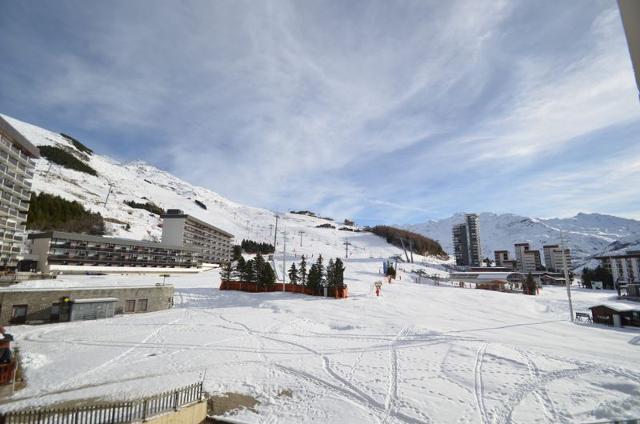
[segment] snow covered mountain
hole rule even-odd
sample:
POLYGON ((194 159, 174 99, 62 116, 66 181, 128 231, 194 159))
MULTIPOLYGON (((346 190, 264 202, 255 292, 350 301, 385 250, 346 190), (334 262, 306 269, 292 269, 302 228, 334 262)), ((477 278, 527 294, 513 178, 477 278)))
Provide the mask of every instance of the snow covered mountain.
MULTIPOLYGON (((580 267, 588 263, 594 265, 593 256, 608 252, 618 251, 640 247, 640 221, 608 215, 580 213, 570 218, 537 219, 511 214, 498 214, 485 212, 480 214, 480 231, 483 255, 492 258, 494 250, 509 250, 513 257, 513 244, 520 242, 530 242, 533 249, 541 249, 544 244, 560 244, 561 232, 564 232, 567 246, 571 248, 575 267, 580 267)), ((447 253, 453 253, 451 229, 454 224, 463 222, 463 214, 459 213, 445 219, 428 221, 424 223, 406 226, 411 230, 424 234, 439 241, 447 253)))
MULTIPOLYGON (((2 115, 5 119, 36 146, 50 145, 63 149, 97 171, 97 176, 73 170, 53 163, 44 158, 37 160, 33 189, 36 193, 43 192, 58 195, 68 200, 75 200, 91 211, 100 213, 104 218, 109 236, 155 241, 160 241, 162 232, 162 221, 157 214, 125 205, 125 201, 144 203, 151 202, 164 209, 180 209, 187 213, 233 234, 238 243, 242 238, 273 243, 275 213, 269 210, 242 205, 229 200, 210 190, 190 184, 171 174, 140 161, 120 163, 106 156, 84 152, 63 135, 2 115)), ((303 254, 311 255, 321 253, 326 257, 345 256, 345 241, 350 241, 350 257, 386 257, 402 253, 399 249, 389 244, 383 239, 370 233, 340 230, 343 217, 337 217, 338 223, 321 218, 281 212, 278 227, 278 252, 282 252, 284 236, 281 232, 286 231, 287 253, 292 256, 303 254), (328 222, 336 228, 317 228, 328 222)), ((442 261, 427 259, 431 263, 438 263, 442 261)), ((90 141, 82 140, 90 148, 90 141)))

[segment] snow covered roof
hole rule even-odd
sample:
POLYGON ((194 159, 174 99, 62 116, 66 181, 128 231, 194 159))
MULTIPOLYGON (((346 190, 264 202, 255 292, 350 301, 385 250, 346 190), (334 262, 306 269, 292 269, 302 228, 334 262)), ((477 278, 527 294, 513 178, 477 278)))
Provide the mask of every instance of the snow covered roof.
POLYGON ((506 280, 508 276, 515 272, 455 272, 450 275, 451 279, 461 278, 466 279, 489 280, 506 280))
MULTIPOLYGON (((152 284, 138 285, 132 284, 119 286, 117 285, 98 285, 76 286, 52 287, 41 286, 33 287, 20 287, 20 284, 13 286, 0 288, 0 294, 7 292, 28 292, 51 291, 60 291, 64 292, 88 290, 121 289, 140 289, 145 288, 168 287, 174 287, 170 284, 161 285, 157 284, 152 284)), ((52 280, 42 280, 45 283, 52 280)))
POLYGON ((85 299, 73 299, 72 302, 75 303, 81 304, 88 303, 104 303, 117 302, 120 300, 117 298, 89 298, 85 299))
POLYGON ((591 309, 598 307, 605 307, 613 310, 617 312, 640 311, 640 304, 635 305, 630 303, 624 302, 607 302, 599 304, 592 306, 588 308, 591 309))
POLYGON ((0 113, 0 131, 4 133, 24 151, 35 158, 40 158, 40 154, 39 149, 30 142, 25 136, 12 126, 10 122, 2 115, 0 113))

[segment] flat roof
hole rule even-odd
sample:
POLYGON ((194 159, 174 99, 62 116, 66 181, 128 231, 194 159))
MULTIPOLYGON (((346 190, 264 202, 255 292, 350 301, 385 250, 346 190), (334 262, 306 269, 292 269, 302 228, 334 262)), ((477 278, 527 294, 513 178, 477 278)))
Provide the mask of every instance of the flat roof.
POLYGON ((71 302, 74 303, 106 303, 117 302, 120 300, 117 298, 110 297, 112 298, 96 298, 76 299, 72 299, 71 302))
POLYGON ((592 306, 588 308, 591 309, 598 307, 605 307, 613 310, 617 312, 640 311, 640 305, 633 305, 628 303, 620 302, 607 302, 599 304, 592 306))
POLYGON ((30 155, 35 158, 40 158, 40 153, 38 148, 34 145, 21 133, 14 127, 10 123, 5 116, 0 114, 0 131, 7 135, 15 144, 30 155))
POLYGON ((634 251, 635 252, 631 252, 607 255, 597 256, 593 258, 597 259, 601 259, 620 258, 631 258, 640 257, 640 252, 634 251))
POLYGON ((88 235, 84 234, 55 231, 48 231, 50 232, 34 233, 28 235, 29 239, 61 238, 73 240, 101 243, 109 243, 121 245, 130 245, 165 249, 186 250, 197 252, 201 249, 190 246, 182 246, 168 245, 155 242, 136 240, 132 239, 118 238, 88 235))
POLYGON ((509 275, 516 274, 522 275, 524 278, 524 274, 516 271, 510 272, 458 272, 450 273, 449 279, 454 280, 457 278, 464 279, 468 279, 485 280, 489 281, 494 280, 506 280, 509 275))
POLYGON ((0 294, 7 292, 11 293, 18 292, 24 292, 57 291, 61 292, 78 291, 101 290, 128 289, 145 289, 167 287, 173 288, 173 285, 169 284, 162 285, 152 284, 148 284, 144 285, 114 286, 77 286, 55 287, 40 287, 24 288, 9 286, 11 287, 0 287, 0 294))
POLYGON ((209 223, 203 221, 191 215, 186 214, 182 213, 183 214, 164 214, 160 215, 162 219, 177 218, 183 218, 190 219, 200 224, 214 229, 218 231, 231 238, 235 237, 234 235, 215 226, 209 223))

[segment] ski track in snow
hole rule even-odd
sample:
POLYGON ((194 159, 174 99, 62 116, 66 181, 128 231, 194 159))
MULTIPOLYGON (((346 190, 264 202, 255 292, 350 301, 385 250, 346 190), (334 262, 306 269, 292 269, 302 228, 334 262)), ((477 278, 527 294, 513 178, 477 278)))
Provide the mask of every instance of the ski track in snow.
POLYGON ((485 424, 489 423, 489 417, 486 410, 485 403, 485 399, 484 386, 482 378, 482 367, 484 359, 484 355, 487 347, 487 343, 483 343, 478 349, 476 355, 474 369, 474 393, 479 414, 482 423, 485 424))
MULTIPOLYGON (((393 303, 406 290, 422 290, 409 283, 386 288, 385 304, 373 298, 367 317, 361 316, 363 310, 347 312, 368 299, 357 292, 347 301, 312 299, 279 294, 266 296, 177 289, 175 309, 169 311, 91 322, 60 324, 48 327, 23 327, 22 340, 30 350, 47 355, 47 347, 63 342, 71 346, 80 346, 87 352, 114 349, 114 358, 80 362, 87 370, 82 379, 68 378, 17 394, 15 401, 46 402, 47 398, 79 398, 84 391, 112 393, 122 381, 172 381, 181 375, 180 386, 191 375, 195 377, 208 370, 206 384, 218 386, 234 380, 220 380, 216 373, 219 368, 241 375, 244 368, 259 370, 259 375, 242 384, 262 400, 252 420, 264 423, 286 422, 335 421, 342 415, 337 411, 318 409, 329 402, 352 409, 361 421, 381 423, 420 423, 445 422, 500 424, 521 421, 521 413, 530 414, 530 405, 520 407, 525 399, 537 402, 537 415, 527 417, 543 422, 566 422, 585 421, 584 415, 575 415, 556 399, 558 395, 549 385, 556 382, 569 383, 574 378, 621 382, 640 388, 640 374, 627 365, 605 363, 592 356, 572 356, 566 349, 556 354, 554 348, 535 349, 527 345, 532 339, 521 334, 552 334, 571 324, 543 315, 532 319, 530 311, 509 311, 512 320, 501 323, 472 320, 462 327, 451 328, 434 321, 434 328, 420 323, 420 312, 408 326, 403 314, 412 308, 394 309, 393 303), (511 383, 507 392, 493 395, 487 388, 501 386, 505 380, 511 383), (334 309, 306 315, 303 311, 318 305, 334 309), (277 396, 279 389, 293 389, 294 398, 277 396), (139 338, 113 336, 126 333, 130 325, 139 338), (301 305, 299 312, 288 312, 294 305, 301 305), (126 377, 118 378, 119 370, 128 370, 126 377), (227 303, 237 296, 235 304, 227 303)), ((495 299, 526 302, 530 299, 516 296, 442 287, 428 289, 431 308, 457 308, 461 296, 468 296, 476 304, 475 296, 503 296, 495 299), (450 301, 436 297, 451 294, 450 301)), ((601 407, 628 408, 629 398, 603 402, 601 407)), ((59 366, 67 367, 72 376, 73 366, 54 358, 42 368, 59 366)), ((571 326, 572 331, 592 331, 588 328, 571 326)), ((617 335, 595 327, 597 334, 617 335)), ((437 312, 428 319, 432 322, 441 312, 437 312)), ((37 372, 31 381, 38 382, 37 372)), ((624 342, 631 350, 635 345, 624 342)))

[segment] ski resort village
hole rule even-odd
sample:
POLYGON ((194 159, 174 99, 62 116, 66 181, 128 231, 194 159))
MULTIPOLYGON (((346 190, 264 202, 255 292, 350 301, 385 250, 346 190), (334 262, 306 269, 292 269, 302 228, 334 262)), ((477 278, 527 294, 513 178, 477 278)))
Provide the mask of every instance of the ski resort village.
POLYGON ((0 424, 255 424, 342 423, 411 424, 640 423, 640 104, 640 0, 392 2, 184 1, 0 1, 0 291, 0 424))
MULTIPOLYGON (((96 154, 78 140, 2 115, 2 134, 3 286, 0 290, 0 320, 5 332, 2 358, 3 416, 7 422, 27 422, 42 413, 55 422, 72 419, 117 422, 156 419, 174 411, 235 422, 595 422, 640 416, 640 315, 639 272, 640 250, 616 248, 615 237, 640 237, 640 222, 626 221, 627 234, 606 234, 606 224, 580 230, 575 228, 597 218, 621 229, 619 217, 581 216, 544 226, 554 237, 542 244, 530 233, 513 246, 501 245, 488 252, 483 236, 483 214, 468 213, 454 219, 448 229, 448 253, 426 233, 392 226, 361 227, 348 218, 321 217, 310 211, 270 211, 241 205, 140 162, 123 164, 96 154), (576 255, 588 239, 606 246, 590 256, 576 255)), ((490 243, 507 243, 496 235, 490 243)))

